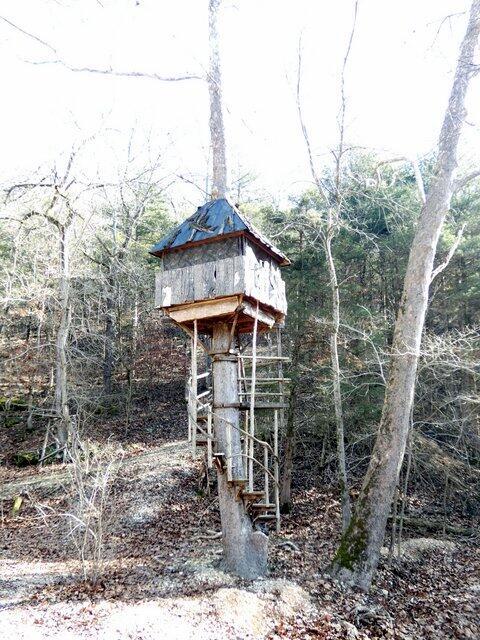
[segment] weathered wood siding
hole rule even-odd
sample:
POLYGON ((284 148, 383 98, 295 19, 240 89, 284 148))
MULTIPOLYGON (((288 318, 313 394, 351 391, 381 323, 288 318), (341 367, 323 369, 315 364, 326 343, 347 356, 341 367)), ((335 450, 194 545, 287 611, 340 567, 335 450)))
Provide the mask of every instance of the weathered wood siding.
POLYGON ((243 238, 239 237, 226 238, 221 241, 212 242, 211 244, 204 244, 187 249, 167 253, 163 258, 163 270, 172 270, 185 267, 214 262, 223 259, 242 255, 243 251, 243 238))
POLYGON ((156 275, 156 307, 163 307, 243 293, 281 312, 286 313, 285 285, 281 277, 279 265, 268 254, 242 237, 239 237, 166 254, 162 261, 162 271, 156 275))
POLYGON ((285 288, 285 284, 282 278, 280 268, 278 264, 271 256, 256 245, 246 240, 245 245, 245 286, 244 293, 249 296, 260 302, 268 305, 284 314, 287 312, 287 306, 285 288))

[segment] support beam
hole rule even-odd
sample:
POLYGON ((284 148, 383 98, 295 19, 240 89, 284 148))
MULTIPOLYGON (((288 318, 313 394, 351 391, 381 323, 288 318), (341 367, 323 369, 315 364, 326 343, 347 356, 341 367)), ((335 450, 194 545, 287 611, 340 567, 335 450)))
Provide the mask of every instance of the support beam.
POLYGON ((257 321, 259 321, 265 325, 269 328, 273 327, 276 321, 275 316, 272 315, 263 310, 259 309, 258 301, 255 308, 249 301, 244 301, 242 305, 242 310, 244 313, 257 321))
POLYGON ((194 324, 194 330, 191 345, 191 377, 190 398, 191 402, 190 409, 190 414, 192 423, 191 426, 191 432, 192 440, 191 438, 193 456, 195 457, 196 453, 196 446, 197 424, 198 417, 197 394, 198 389, 197 368, 197 341, 198 337, 197 326, 197 322, 195 319, 194 324))
POLYGON ((249 432, 250 436, 249 459, 249 472, 248 481, 249 491, 253 491, 253 472, 254 450, 255 422, 255 391, 256 369, 257 336, 258 320, 258 314, 259 306, 257 302, 257 307, 255 316, 252 345, 252 362, 251 381, 250 396, 249 401, 250 405, 249 409, 250 427, 249 432))
POLYGON ((224 298, 194 302, 169 308, 165 308, 165 312, 174 320, 178 323, 183 323, 199 319, 211 318, 234 313, 237 309, 241 300, 240 296, 233 296, 224 298))
POLYGON ((277 409, 274 412, 274 478, 275 482, 274 489, 274 497, 276 520, 276 532, 280 533, 280 511, 279 488, 279 448, 278 444, 279 438, 279 415, 277 409))
POLYGON ((212 422, 212 410, 209 405, 208 410, 207 417, 207 467, 208 469, 212 468, 213 464, 213 452, 212 441, 213 437, 212 422))

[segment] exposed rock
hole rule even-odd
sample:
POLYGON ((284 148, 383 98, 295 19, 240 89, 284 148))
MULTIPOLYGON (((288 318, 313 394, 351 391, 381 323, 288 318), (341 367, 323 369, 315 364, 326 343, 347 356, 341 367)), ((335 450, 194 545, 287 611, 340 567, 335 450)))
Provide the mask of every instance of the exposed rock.
MULTIPOLYGON (((443 554, 450 554, 457 550, 457 546, 453 541, 433 538, 413 538, 404 541, 401 546, 401 558, 407 561, 420 561, 425 555, 433 552, 443 554)), ((384 557, 388 557, 388 549, 383 546, 381 553, 384 557)), ((397 551, 395 548, 395 557, 397 557, 397 551)))

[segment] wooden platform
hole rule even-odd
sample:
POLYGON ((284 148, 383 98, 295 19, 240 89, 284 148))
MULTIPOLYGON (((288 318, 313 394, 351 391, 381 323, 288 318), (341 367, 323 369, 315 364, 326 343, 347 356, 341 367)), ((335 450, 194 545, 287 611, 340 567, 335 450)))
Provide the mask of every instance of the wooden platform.
MULTIPOLYGON (((239 333, 252 333, 257 314, 256 301, 247 298, 241 294, 233 296, 223 297, 211 300, 203 300, 163 308, 164 313, 182 327, 192 331, 194 321, 196 320, 199 333, 211 335, 214 324, 223 321, 235 326, 235 331, 239 333)), ((260 304, 258 311, 258 331, 268 331, 277 323, 283 323, 284 315, 270 308, 266 305, 260 304)))

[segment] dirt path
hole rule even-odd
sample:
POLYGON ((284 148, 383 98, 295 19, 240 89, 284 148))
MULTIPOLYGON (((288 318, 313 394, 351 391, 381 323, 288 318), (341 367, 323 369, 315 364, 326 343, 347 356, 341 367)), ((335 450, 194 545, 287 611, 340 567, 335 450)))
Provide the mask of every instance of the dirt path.
MULTIPOLYGON (((62 467, 53 472, 49 472, 51 468, 47 467, 40 469, 32 467, 33 476, 28 475, 16 480, 3 483, 0 487, 0 499, 7 499, 36 490, 41 491, 68 484, 71 480, 71 475, 67 468, 62 467)), ((166 470, 172 466, 177 466, 187 459, 188 447, 186 441, 175 441, 151 449, 145 453, 124 458, 121 462, 115 463, 112 467, 116 470, 142 466, 153 467, 158 465, 158 469, 166 470)))
MULTIPOLYGON (((0 636, 1 640, 88 639, 149 639, 175 640, 192 639, 265 638, 280 621, 300 616, 309 618, 315 611, 308 596, 299 586, 284 580, 262 580, 249 584, 244 584, 221 571, 218 564, 221 549, 219 541, 203 539, 202 535, 218 527, 215 501, 201 498, 195 493, 199 467, 191 459, 186 442, 173 442, 154 448, 148 452, 125 459, 117 468, 112 526, 106 552, 105 578, 94 587, 84 585, 81 578, 81 567, 65 540, 61 529, 44 527, 30 502, 18 518, 6 518, 1 532, 0 567, 0 636)), ((70 480, 69 470, 63 467, 54 472, 26 476, 3 485, 0 496, 9 500, 18 494, 29 494, 54 505, 70 480)))

